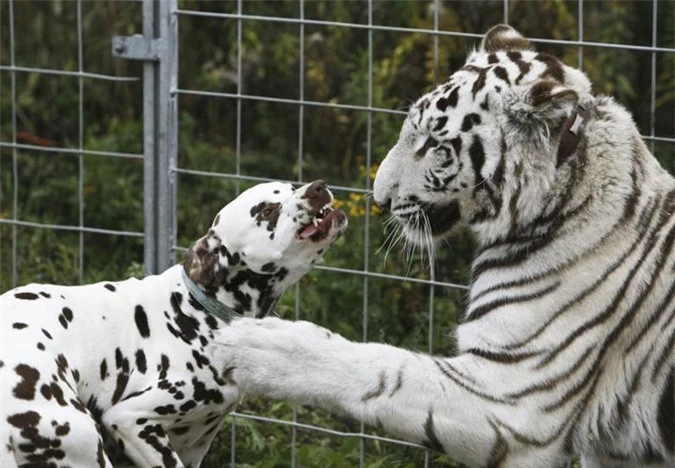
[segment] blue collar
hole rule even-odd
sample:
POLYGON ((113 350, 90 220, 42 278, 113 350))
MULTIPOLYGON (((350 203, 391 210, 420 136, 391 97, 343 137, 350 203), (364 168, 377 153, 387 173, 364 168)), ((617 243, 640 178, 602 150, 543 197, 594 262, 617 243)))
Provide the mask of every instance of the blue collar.
POLYGON ((187 274, 184 268, 181 269, 183 280, 189 292, 197 301, 209 314, 218 318, 226 323, 230 323, 232 319, 243 317, 231 308, 220 302, 214 297, 207 295, 187 274))

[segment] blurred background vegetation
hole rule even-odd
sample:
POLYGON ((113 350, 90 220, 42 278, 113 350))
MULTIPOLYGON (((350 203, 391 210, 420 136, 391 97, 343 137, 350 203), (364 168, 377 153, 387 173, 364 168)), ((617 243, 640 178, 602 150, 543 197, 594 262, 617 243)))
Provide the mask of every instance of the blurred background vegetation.
MULTIPOLYGON (((421 280, 429 278, 429 266, 415 258, 410 260, 396 248, 386 257, 380 249, 386 237, 383 218, 362 193, 370 187, 376 166, 396 140, 402 115, 351 109, 281 102, 242 100, 238 135, 236 99, 183 93, 179 96, 179 168, 228 174, 240 169, 243 175, 295 181, 322 178, 341 188, 334 192, 350 216, 350 232, 326 255, 326 265, 348 270, 317 269, 284 297, 276 310, 281 317, 312 320, 356 340, 375 340, 419 350, 453 353, 452 331, 463 306, 463 289, 354 273, 365 270, 421 280)), ((315 25, 251 20, 242 21, 241 79, 238 83, 237 20, 183 15, 179 17, 180 51, 180 90, 243 94, 275 98, 367 106, 400 111, 459 67, 479 39, 427 34, 416 30, 433 30, 437 17, 439 30, 481 34, 504 19, 503 1, 373 1, 372 23, 417 31, 372 31, 372 93, 369 97, 369 31, 332 24, 315 25), (301 47, 304 69, 300 73, 301 47)), ((0 218, 77 226, 81 207, 85 226, 143 232, 143 160, 84 156, 82 190, 77 189, 80 167, 78 155, 4 148, 0 149, 0 218)), ((370 467, 458 466, 445 456, 384 441, 345 437, 237 417, 228 422, 210 452, 204 466, 283 467, 295 462, 298 466, 345 467, 364 465, 370 467)), ((11 224, 0 223, 0 293, 12 287, 12 249, 16 249, 19 283, 50 282, 73 284, 142 274, 143 238, 84 233, 81 252, 79 233, 19 226, 14 247, 11 224)), ((16 71, 16 108, 13 104, 11 72, 0 68, 0 141, 76 149, 80 138, 79 78, 16 71)), ((73 1, 17 1, 13 3, 14 43, 10 43, 9 2, 0 1, 0 66, 18 66, 78 71, 77 4, 73 1)), ((114 82, 83 78, 82 139, 86 149, 143 154, 142 82, 114 82)), ((584 46, 582 67, 594 83, 596 92, 611 94, 632 111, 643 135, 651 134, 651 52, 584 46)), ((111 36, 141 33, 141 2, 83 1, 82 6, 82 65, 85 72, 141 77, 141 64, 112 58, 111 36)), ((208 177, 178 173, 178 261, 190 242, 205 233, 218 209, 249 184, 226 177, 208 177)), ((601 1, 583 1, 583 39, 590 42, 652 46, 652 1, 601 1)), ((575 1, 512 1, 508 2, 509 22, 529 38, 577 40, 579 3, 575 1)), ((267 1, 242 1, 244 15, 295 18, 332 22, 368 24, 368 2, 353 0, 267 1)), ((656 53, 655 136, 675 137, 675 53, 656 53)), ((276 402, 246 401, 240 411, 353 433, 362 431, 361 425, 314 410, 276 402)), ((460 231, 439 249, 435 280, 460 285, 467 283, 472 241, 468 232, 460 231)), ((656 46, 675 48, 675 2, 658 1, 656 46)), ((182 10, 237 13, 238 1, 180 1, 182 10)), ((664 167, 675 173, 675 145, 668 141, 649 142, 664 167)), ((579 47, 541 43, 538 48, 561 57, 570 65, 579 65, 579 47)))

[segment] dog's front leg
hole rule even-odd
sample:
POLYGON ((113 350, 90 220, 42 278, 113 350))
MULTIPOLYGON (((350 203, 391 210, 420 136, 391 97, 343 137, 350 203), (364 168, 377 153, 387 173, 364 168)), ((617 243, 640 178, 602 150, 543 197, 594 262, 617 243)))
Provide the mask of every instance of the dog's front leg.
POLYGON ((130 459, 139 467, 154 467, 158 466, 179 468, 185 465, 172 447, 171 442, 165 428, 164 418, 153 410, 162 405, 155 401, 141 401, 148 399, 141 396, 118 403, 105 411, 101 419, 106 431, 130 459))

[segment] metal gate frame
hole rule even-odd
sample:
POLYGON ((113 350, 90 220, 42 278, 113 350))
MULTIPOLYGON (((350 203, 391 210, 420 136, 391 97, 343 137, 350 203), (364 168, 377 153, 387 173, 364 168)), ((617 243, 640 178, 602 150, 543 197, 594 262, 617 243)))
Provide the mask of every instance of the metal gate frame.
POLYGON ((176 180, 178 124, 177 88, 178 66, 178 42, 177 0, 143 0, 143 35, 114 36, 112 46, 113 55, 120 58, 143 61, 144 179, 144 267, 147 274, 157 274, 167 269, 175 263, 174 245, 176 237, 176 180))

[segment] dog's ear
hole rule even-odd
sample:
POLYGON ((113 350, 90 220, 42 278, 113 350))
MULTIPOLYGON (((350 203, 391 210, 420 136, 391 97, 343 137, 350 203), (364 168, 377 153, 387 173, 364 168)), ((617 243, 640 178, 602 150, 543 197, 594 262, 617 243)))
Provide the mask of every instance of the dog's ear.
POLYGON ((201 286, 206 290, 216 290, 220 285, 221 267, 219 260, 220 239, 212 235, 207 235, 196 241, 188 250, 185 255, 183 263, 183 267, 188 277, 201 286))

